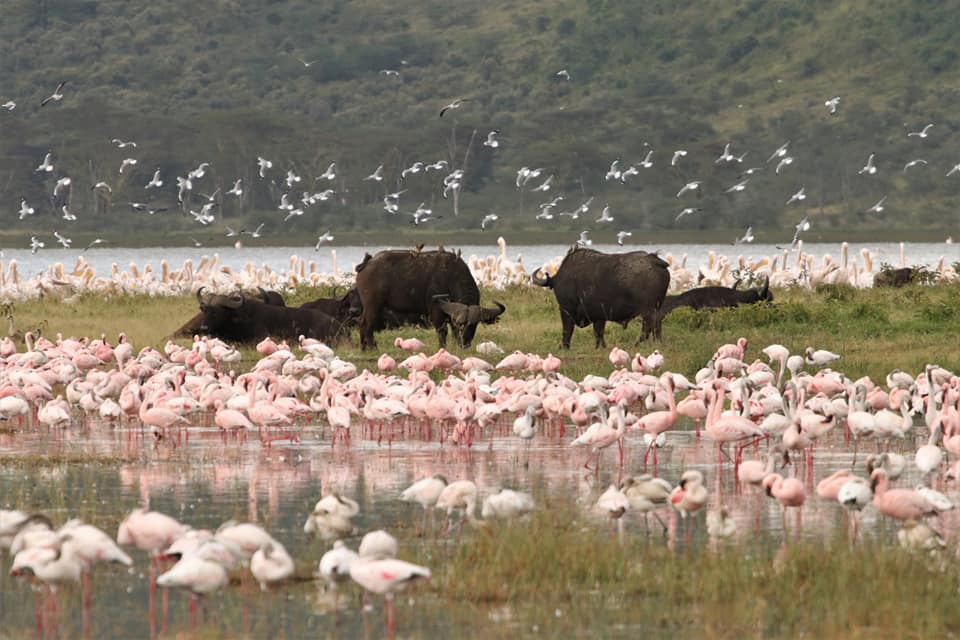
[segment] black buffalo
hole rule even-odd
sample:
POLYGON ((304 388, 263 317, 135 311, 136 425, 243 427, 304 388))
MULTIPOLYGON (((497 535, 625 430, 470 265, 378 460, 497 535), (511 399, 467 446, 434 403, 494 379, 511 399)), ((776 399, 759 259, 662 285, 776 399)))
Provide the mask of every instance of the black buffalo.
POLYGON ((563 348, 569 348, 574 326, 585 327, 592 323, 597 347, 605 346, 604 334, 606 321, 620 322, 625 328, 631 319, 640 316, 643 323, 643 340, 652 333, 657 340, 661 336, 659 311, 670 282, 668 264, 656 255, 641 251, 618 254, 605 254, 591 249, 575 248, 569 251, 555 275, 544 274, 539 268, 531 276, 535 284, 552 288, 560 308, 563 348))
POLYGON ((479 307, 480 293, 472 274, 458 254, 441 249, 436 251, 404 250, 382 251, 371 257, 368 253, 356 269, 357 273, 356 284, 363 309, 360 321, 360 337, 362 349, 375 348, 374 332, 394 323, 429 324, 437 330, 440 347, 446 346, 447 324, 451 325, 456 340, 461 346, 468 347, 471 343, 479 322, 494 323, 506 308, 498 302, 496 308, 479 307))
POLYGON ((331 298, 320 298, 303 304, 299 308, 320 311, 338 319, 346 326, 355 324, 362 312, 362 305, 357 287, 352 287, 340 298, 336 298, 336 291, 331 298))
MULTIPOLYGON (((252 300, 283 307, 285 303, 281 294, 275 291, 268 291, 262 288, 258 288, 257 293, 243 293, 244 297, 252 300)), ((173 333, 171 337, 191 337, 199 333, 203 324, 203 313, 200 311, 173 333)), ((203 286, 198 292, 198 298, 203 288, 203 286)))
POLYGON ((744 304, 754 304, 760 302, 772 302, 773 296, 769 289, 769 279, 767 279, 762 287, 757 287, 739 291, 736 287, 709 286, 694 288, 680 294, 666 297, 661 309, 661 316, 665 316, 678 306, 687 306, 695 309, 733 307, 744 304))
POLYGON ((238 293, 232 295, 204 294, 202 288, 197 293, 202 319, 198 332, 234 342, 253 342, 269 336, 295 340, 301 335, 334 344, 340 336, 343 322, 320 311, 267 304, 238 293))

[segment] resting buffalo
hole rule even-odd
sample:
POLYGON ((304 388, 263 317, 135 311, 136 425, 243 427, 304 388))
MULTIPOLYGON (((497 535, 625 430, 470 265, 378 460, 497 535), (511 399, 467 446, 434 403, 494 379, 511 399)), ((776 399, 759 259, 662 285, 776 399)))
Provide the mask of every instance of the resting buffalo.
POLYGON ((303 304, 299 308, 320 311, 340 320, 345 325, 353 325, 362 312, 362 307, 357 287, 352 287, 345 293, 343 297, 338 299, 335 294, 330 298, 320 298, 303 304))
POLYGON ((736 285, 732 288, 720 286, 708 286, 695 288, 675 296, 667 296, 661 308, 661 317, 665 316, 678 306, 688 306, 694 309, 710 308, 733 307, 743 304, 752 304, 764 301, 773 301, 773 296, 769 290, 769 279, 767 279, 763 286, 745 290, 737 290, 736 285))
POLYGON ((198 332, 215 336, 225 340, 237 342, 253 342, 269 336, 295 340, 301 335, 334 344, 339 337, 343 325, 340 321, 320 311, 267 304, 239 294, 232 295, 204 294, 202 288, 197 293, 203 320, 198 332))
MULTIPOLYGON (((189 320, 172 334, 173 337, 191 337, 200 332, 203 324, 203 313, 199 312, 189 320)), ((268 291, 262 288, 258 288, 258 295, 252 294, 243 294, 245 298, 269 304, 284 307, 285 303, 281 295, 275 291, 268 291)))
POLYGON ((652 333, 657 340, 661 337, 659 310, 669 285, 670 277, 667 263, 654 254, 641 251, 618 254, 605 254, 591 249, 575 248, 569 251, 555 275, 543 274, 539 268, 531 276, 535 284, 552 288, 560 308, 562 327, 562 347, 569 348, 574 326, 584 327, 592 323, 597 347, 605 346, 604 334, 606 321, 620 322, 625 328, 631 319, 641 316, 643 324, 643 340, 652 333))
POLYGON ((891 287, 898 288, 917 281, 920 269, 908 267, 893 269, 886 269, 879 272, 874 279, 874 286, 879 287, 891 287))
POLYGON ((441 249, 437 251, 399 250, 382 251, 371 257, 369 253, 356 268, 357 273, 356 284, 363 308, 360 324, 360 336, 362 349, 375 348, 374 331, 382 329, 390 322, 429 324, 436 328, 441 348, 446 345, 447 323, 451 324, 456 341, 465 348, 470 345, 479 322, 494 323, 506 308, 498 302, 495 309, 479 307, 479 289, 468 267, 458 255, 441 249))

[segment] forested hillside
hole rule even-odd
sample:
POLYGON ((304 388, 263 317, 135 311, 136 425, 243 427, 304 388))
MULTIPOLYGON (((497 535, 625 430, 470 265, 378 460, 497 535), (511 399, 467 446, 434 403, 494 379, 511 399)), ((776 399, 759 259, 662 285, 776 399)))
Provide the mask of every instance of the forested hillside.
POLYGON ((806 214, 818 229, 938 228, 949 231, 956 227, 960 174, 946 175, 960 159, 958 107, 960 103, 960 15, 946 3, 924 0, 766 2, 762 0, 537 1, 212 0, 207 2, 119 0, 8 0, 0 24, 0 103, 16 103, 0 110, 0 220, 7 232, 188 230, 199 226, 192 215, 214 194, 213 220, 204 233, 264 224, 263 232, 408 228, 418 204, 441 217, 423 223, 439 230, 479 229, 482 217, 496 213, 495 229, 590 229, 599 236, 623 229, 729 229, 732 237, 747 228, 788 231, 806 214), (177 181, 204 161, 210 164, 179 206, 177 181), (443 199, 444 177, 462 168, 458 200, 443 199), (540 204, 562 194, 552 220, 536 220, 540 204), (401 170, 440 160, 449 163, 443 170, 410 172, 401 182, 401 170), (395 215, 384 210, 384 194, 403 190, 395 215), (520 168, 542 168, 542 174, 517 189, 520 168), (617 158, 619 171, 636 166, 624 179, 605 178, 617 158), (63 99, 39 105, 64 80, 63 99), (302 215, 278 208, 284 192, 302 215), (302 193, 336 192, 304 205, 302 193), (439 118, 440 109, 458 97, 468 99, 439 118), (134 211, 127 202, 146 203, 156 214, 134 211), (592 197, 589 209, 574 220, 569 214, 592 197), (53 198, 54 184, 65 176, 72 181, 53 198), (273 161, 260 179, 257 156, 273 161), (595 223, 606 204, 614 222, 595 223), (49 151, 54 170, 37 171, 49 151), (144 188, 159 169, 162 187, 144 188), (242 196, 225 194, 242 177, 242 196), (776 149, 788 142, 786 155, 767 161, 776 149), (382 163, 381 180, 363 180, 382 163), (684 184, 695 181, 702 184, 677 198, 684 184), (533 191, 551 174, 550 191, 533 191), (493 129, 500 146, 483 145, 493 129), (319 178, 333 162, 335 179, 319 178), (675 149, 689 152, 671 167, 675 149), (728 142, 733 159, 718 160, 728 142), (835 115, 824 103, 839 96, 835 115), (876 172, 863 171, 872 152, 876 172), (21 197, 35 213, 21 215, 21 197), (806 198, 786 204, 801 187, 806 198), (138 162, 118 173, 125 157, 138 162), (63 220, 63 204, 78 220, 63 220), (674 220, 685 207, 699 210, 674 220), (114 138, 138 145, 118 148, 114 138))

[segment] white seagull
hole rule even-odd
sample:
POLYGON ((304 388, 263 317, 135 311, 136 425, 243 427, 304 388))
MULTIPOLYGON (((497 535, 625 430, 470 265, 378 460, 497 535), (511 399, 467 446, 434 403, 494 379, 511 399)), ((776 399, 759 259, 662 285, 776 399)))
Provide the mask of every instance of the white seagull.
POLYGON ((671 166, 676 166, 680 159, 688 154, 687 150, 682 149, 674 151, 671 161, 671 166))
POLYGON ((259 169, 259 174, 260 178, 265 178, 265 170, 272 168, 273 162, 262 157, 258 156, 257 162, 259 169))
POLYGON ((365 180, 374 180, 378 182, 383 180, 381 173, 383 168, 383 164, 380 164, 373 173, 362 179, 365 180))
POLYGON ((469 101, 469 98, 457 98, 452 102, 443 107, 440 112, 439 117, 442 118, 446 112, 452 109, 457 109, 461 107, 464 102, 469 101))
POLYGON ((158 167, 151 180, 146 184, 144 188, 148 189, 153 187, 158 188, 162 186, 163 182, 160 178, 160 170, 158 167))
POLYGON ((71 184, 71 178, 64 176, 57 180, 54 188, 53 195, 55 199, 59 197, 63 191, 67 189, 71 184))
POLYGON ((910 168, 919 165, 926 165, 929 163, 923 159, 915 159, 908 162, 904 165, 903 171, 906 172, 910 168))
POLYGON ((789 140, 776 149, 767 160, 768 163, 778 157, 782 158, 787 155, 787 150, 790 142, 789 140))
POLYGON ((235 182, 232 188, 225 193, 229 195, 234 195, 238 197, 241 197, 243 193, 242 184, 242 178, 238 178, 235 182))
POLYGON ((554 176, 555 175, 551 174, 541 184, 531 190, 534 192, 545 192, 550 190, 554 176))
POLYGON ((189 176, 187 177, 183 177, 177 176, 176 178, 178 189, 178 195, 177 197, 178 203, 182 204, 185 196, 187 192, 192 190, 192 182, 189 176))
POLYGON ((52 172, 54 168, 52 161, 52 153, 46 153, 42 162, 35 170, 37 172, 52 172))
POLYGON ((618 245, 623 247, 625 239, 632 236, 632 233, 627 231, 618 231, 616 235, 616 240, 618 245))
POLYGON ((206 170, 209 165, 209 162, 202 162, 197 168, 193 170, 188 173, 188 178, 198 180, 204 177, 206 170))
POLYGON ((610 208, 607 204, 603 209, 601 213, 601 217, 597 219, 596 218, 596 222, 601 223, 605 223, 614 221, 614 217, 610 215, 610 208))
POLYGON ((292 187, 301 181, 301 177, 292 170, 288 170, 285 180, 288 187, 292 187))
POLYGON ((35 209, 29 206, 27 202, 24 198, 21 198, 21 202, 19 212, 19 219, 23 220, 26 216, 35 214, 35 209))
POLYGON ((315 251, 319 251, 320 247, 324 244, 329 243, 333 241, 335 236, 331 234, 328 229, 324 234, 320 235, 315 246, 315 251))
POLYGON ((744 191, 749 180, 750 179, 745 179, 740 182, 736 183, 725 191, 727 193, 737 192, 744 191))
POLYGON ((378 72, 382 75, 390 77, 399 77, 401 73, 397 70, 391 69, 382 69, 378 72))
POLYGON ((35 236, 31 236, 31 253, 36 254, 39 249, 45 247, 45 243, 41 241, 37 240, 35 236))
POLYGON ((293 209, 294 205, 289 202, 289 194, 285 193, 281 195, 281 201, 277 208, 280 210, 285 210, 289 211, 293 209))
POLYGON ((908 132, 907 135, 909 137, 915 137, 924 138, 928 137, 928 132, 934 125, 933 123, 929 123, 923 127, 920 131, 908 132))
POLYGON ((321 179, 334 180, 336 176, 335 169, 335 162, 329 165, 325 172, 316 178, 317 180, 321 179))
POLYGON ((868 158, 866 165, 858 172, 858 175, 869 174, 867 175, 872 175, 876 173, 877 169, 874 164, 874 160, 875 154, 871 153, 868 158))
POLYGON ((498 215, 493 213, 489 213, 483 218, 481 222, 481 229, 484 230, 488 227, 487 226, 493 223, 499 219, 498 215))
POLYGON ((775 173, 779 174, 782 168, 789 165, 793 163, 794 159, 792 156, 786 156, 781 159, 776 168, 775 173))
POLYGON ((687 207, 680 211, 680 212, 676 217, 674 222, 678 221, 683 217, 701 211, 701 208, 687 207))
POLYGON ((487 138, 482 145, 493 148, 497 148, 500 144, 496 137, 501 131, 494 129, 488 133, 487 138))
POLYGON ((640 165, 645 168, 651 168, 653 165, 652 160, 653 150, 649 150, 645 157, 643 161, 640 162, 640 165))
POLYGON ((408 175, 418 173, 424 169, 424 165, 423 162, 419 161, 415 162, 409 167, 401 171, 401 181, 405 180, 408 175))
POLYGON ((953 174, 959 171, 960 171, 960 163, 954 165, 946 175, 948 177, 953 174))
POLYGON ((91 187, 91 190, 97 190, 102 189, 107 191, 107 192, 112 194, 112 189, 108 183, 104 181, 100 181, 95 184, 91 187))
POLYGON ((58 233, 58 231, 54 230, 53 234, 57 240, 64 248, 69 249, 72 243, 72 239, 64 237, 64 236, 58 233))
POLYGON ((126 158, 122 160, 120 168, 118 174, 122 175, 127 167, 137 165, 137 160, 133 158, 126 158))
POLYGON ((786 204, 789 205, 795 202, 801 201, 806 198, 805 189, 804 187, 801 187, 799 191, 792 195, 786 204))
POLYGON ((558 71, 554 74, 556 78, 563 80, 570 81, 570 75, 567 69, 564 68, 558 71))
POLYGON ((137 147, 137 143, 133 141, 124 141, 118 138, 114 138, 110 141, 119 148, 133 147, 135 148, 137 147))
POLYGON ((3 103, 0 107, 8 111, 13 111, 16 107, 16 103, 11 100, 6 101, 8 102, 3 103))
POLYGON ((57 102, 61 101, 64 97, 62 91, 67 82, 68 81, 64 81, 59 83, 53 94, 44 99, 41 103, 41 107, 45 106, 52 101, 57 102))
POLYGON ((700 185, 700 181, 693 181, 685 184, 681 189, 676 195, 677 199, 683 195, 688 192, 693 191, 698 189, 700 185))
POLYGON ((715 164, 720 164, 718 163, 724 162, 728 163, 732 162, 737 158, 730 151, 731 143, 727 142, 725 145, 723 151, 720 155, 715 161, 715 164))
POLYGON ((585 247, 590 246, 593 244, 592 240, 588 237, 589 231, 587 230, 582 230, 580 235, 575 244, 579 247, 585 247))
POLYGON ((253 232, 249 232, 242 228, 240 232, 242 234, 246 233, 248 235, 252 238, 259 238, 262 234, 262 230, 264 226, 264 223, 260 223, 257 228, 253 232))
POLYGON ((744 235, 740 239, 735 240, 735 244, 749 243, 753 242, 755 238, 752 231, 752 226, 748 226, 748 227, 744 235))
POLYGON ((836 115, 839 103, 841 99, 838 95, 832 98, 825 101, 824 104, 828 111, 832 115, 836 115))
POLYGON ((866 212, 874 212, 878 213, 884 211, 884 203, 888 196, 883 196, 878 202, 868 209, 867 208, 866 212))
POLYGON ((62 219, 66 221, 76 221, 77 217, 69 211, 68 205, 64 204, 66 205, 62 205, 61 210, 63 214, 62 219))
POLYGON ((616 180, 621 178, 621 172, 618 167, 620 160, 619 158, 614 160, 610 166, 610 168, 606 174, 605 179, 608 181, 612 179, 616 180))

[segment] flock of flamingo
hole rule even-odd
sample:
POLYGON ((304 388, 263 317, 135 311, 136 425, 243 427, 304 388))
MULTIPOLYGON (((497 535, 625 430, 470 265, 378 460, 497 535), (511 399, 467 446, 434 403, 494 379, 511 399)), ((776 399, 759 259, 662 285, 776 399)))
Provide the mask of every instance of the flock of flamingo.
MULTIPOLYGON (((240 363, 240 351, 218 340, 196 337, 188 348, 169 341, 162 352, 147 346, 137 351, 122 333, 117 341, 36 337, 27 333, 24 352, 8 337, 0 342, 0 418, 18 429, 77 429, 93 419, 150 435, 156 446, 177 447, 193 430, 217 428, 224 443, 256 435, 265 446, 297 440, 305 425, 321 425, 333 446, 349 447, 352 439, 367 437, 387 445, 398 439, 440 440, 440 447, 470 448, 480 439, 512 438, 528 447, 538 436, 588 449, 584 466, 598 479, 604 450, 617 446, 616 480, 590 507, 590 513, 619 520, 628 512, 683 519, 686 544, 698 511, 707 510, 707 535, 718 540, 736 535, 737 527, 717 490, 712 509, 706 475, 731 472, 739 491, 755 485, 782 507, 786 541, 786 511, 802 506, 813 491, 813 458, 843 446, 854 458, 816 484, 816 495, 851 512, 854 539, 860 511, 872 505, 880 514, 904 524, 898 536, 905 546, 936 551, 945 545, 943 534, 928 522, 954 507, 941 488, 960 474, 960 377, 932 363, 915 376, 895 369, 883 381, 851 380, 834 368, 842 356, 812 347, 797 355, 780 345, 768 345, 751 360, 746 337, 720 347, 693 377, 664 370, 667 358, 657 350, 646 356, 612 348, 610 375, 587 374, 580 382, 565 376, 560 358, 519 352, 504 354, 490 341, 477 345, 478 354, 498 357, 497 363, 475 356, 461 358, 442 349, 428 357, 420 340, 396 338, 395 346, 404 358, 385 353, 377 360, 378 372, 359 369, 322 343, 302 338, 294 347, 267 339, 256 346, 260 357, 248 372, 237 375, 231 369, 240 363), (658 475, 657 451, 669 433, 689 434, 688 420, 694 424, 691 437, 715 444, 716 459, 691 461, 675 485, 658 475), (891 488, 908 466, 923 479, 917 488, 891 488), (624 441, 643 438, 643 458, 624 460, 624 441), (867 474, 857 474, 858 451, 876 448, 866 460, 867 474), (625 475, 626 468, 644 471, 642 475, 625 475)), ((257 524, 228 522, 215 531, 195 530, 162 513, 137 508, 120 524, 116 541, 100 530, 72 519, 56 529, 46 516, 13 509, 0 511, 0 547, 13 555, 11 572, 51 586, 78 581, 98 562, 132 563, 122 546, 133 546, 151 557, 151 584, 201 595, 226 587, 231 570, 244 566, 264 589, 294 575, 294 562, 285 547, 257 524), (160 558, 177 558, 178 562, 156 577, 160 558)), ((350 577, 368 592, 387 595, 387 627, 393 629, 392 593, 418 579, 430 579, 430 569, 396 559, 397 543, 388 533, 377 532, 354 553, 340 540, 356 535, 357 501, 329 491, 312 510, 303 530, 337 542, 319 562, 319 574, 333 586, 350 577)), ((437 474, 421 479, 397 498, 460 517, 447 531, 483 520, 520 517, 538 508, 531 494, 506 488, 480 499, 481 490, 469 477, 453 481, 437 474)))
MULTIPOLYGON (((150 264, 141 267, 133 263, 123 270, 114 262, 108 274, 98 274, 96 268, 81 255, 70 270, 61 263, 54 263, 41 272, 27 276, 21 275, 16 259, 8 260, 6 266, 0 259, 0 301, 13 302, 45 296, 70 299, 81 294, 173 296, 190 294, 201 287, 222 292, 261 287, 270 289, 291 291, 300 286, 349 286, 353 279, 353 272, 343 272, 337 265, 336 250, 331 250, 331 268, 329 272, 320 271, 316 262, 292 254, 286 270, 276 270, 265 264, 258 267, 249 261, 239 270, 222 263, 219 254, 202 257, 197 265, 187 258, 178 269, 161 260, 158 274, 150 264)), ((756 258, 743 256, 732 257, 709 252, 706 264, 687 266, 687 256, 664 255, 671 272, 671 292, 679 292, 701 284, 715 284, 730 286, 747 275, 756 280, 768 277, 772 287, 812 287, 822 283, 845 284, 860 288, 872 287, 877 271, 875 254, 866 248, 860 249, 860 263, 849 257, 848 243, 841 243, 839 260, 827 254, 818 257, 803 250, 803 242, 799 240, 795 249, 786 248, 781 254, 756 258)), ((506 243, 502 237, 498 240, 499 252, 485 257, 472 255, 466 261, 479 285, 488 288, 502 288, 513 285, 531 285, 531 279, 520 254, 514 260, 507 256, 506 243)), ((958 277, 955 269, 942 258, 930 270, 939 281, 953 281, 958 277)), ((544 265, 545 271, 554 273, 564 257, 558 256, 544 265)), ((898 267, 907 267, 902 242, 898 267)))

